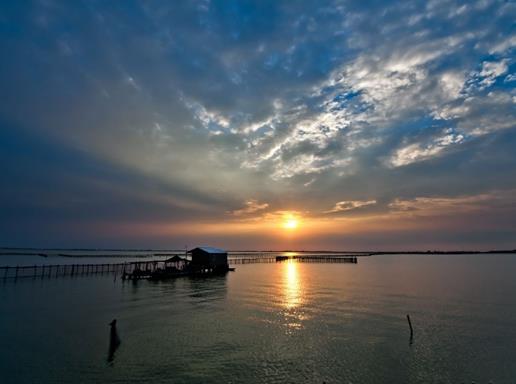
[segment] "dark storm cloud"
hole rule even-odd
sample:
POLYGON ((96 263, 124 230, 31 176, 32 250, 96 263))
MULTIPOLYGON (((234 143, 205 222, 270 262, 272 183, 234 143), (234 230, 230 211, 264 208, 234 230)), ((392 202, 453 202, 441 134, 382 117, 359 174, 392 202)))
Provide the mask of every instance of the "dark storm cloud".
POLYGON ((59 243, 59 233, 73 227, 75 219, 102 223, 202 220, 214 219, 244 209, 249 201, 264 203, 270 211, 296 208, 317 217, 389 214, 393 202, 425 198, 449 198, 493 194, 516 188, 514 147, 516 122, 514 3, 484 0, 475 2, 433 1, 401 3, 366 1, 326 1, 280 2, 276 1, 86 2, 44 1, 4 2, 0 7, 0 118, 2 161, 5 169, 2 179, 2 227, 8 229, 1 240, 9 246, 45 236, 35 228, 23 230, 23 223, 61 222, 53 237, 59 243))

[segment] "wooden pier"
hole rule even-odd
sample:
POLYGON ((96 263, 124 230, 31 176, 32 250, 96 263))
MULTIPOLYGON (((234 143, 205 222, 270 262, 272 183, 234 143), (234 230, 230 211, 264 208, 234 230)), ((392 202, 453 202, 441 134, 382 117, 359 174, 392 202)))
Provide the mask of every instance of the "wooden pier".
POLYGON ((283 262, 291 260, 295 260, 296 262, 319 263, 352 263, 357 264, 358 261, 357 256, 346 256, 324 255, 311 255, 313 256, 296 255, 290 256, 286 255, 280 255, 275 258, 275 262, 283 262))
POLYGON ((357 263, 358 261, 357 256, 323 255, 295 255, 291 256, 285 255, 264 255, 266 256, 246 257, 234 257, 228 259, 229 264, 242 264, 265 263, 271 263, 282 262, 291 260, 295 260, 296 262, 317 263, 357 263))
POLYGON ((44 265, 22 266, 0 266, 0 278, 7 279, 30 278, 49 278, 47 279, 67 276, 74 277, 98 274, 118 274, 123 272, 126 268, 130 267, 130 263, 105 263, 101 264, 74 264, 44 265))
MULTIPOLYGON (((88 264, 84 263, 74 264, 56 264, 24 266, 0 266, 0 279, 6 280, 11 279, 25 279, 30 278, 49 279, 61 277, 74 277, 96 275, 111 274, 116 276, 120 276, 132 274, 136 271, 141 271, 146 275, 150 274, 158 269, 163 260, 149 260, 147 261, 142 261, 118 263, 106 263, 88 264)), ((287 256, 280 255, 262 255, 258 256, 228 257, 228 265, 283 262, 293 260, 297 262, 316 263, 357 263, 357 256, 315 255, 306 256, 302 255, 287 256)))

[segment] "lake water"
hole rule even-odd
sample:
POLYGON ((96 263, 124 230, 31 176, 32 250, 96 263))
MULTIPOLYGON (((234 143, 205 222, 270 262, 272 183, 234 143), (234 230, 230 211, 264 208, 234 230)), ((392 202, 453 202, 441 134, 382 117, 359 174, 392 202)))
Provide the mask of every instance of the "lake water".
POLYGON ((160 282, 123 282, 108 275, 51 279, 24 279, 0 282, 0 383, 129 383, 421 383, 516 383, 516 255, 390 255, 358 258, 358 264, 282 263, 237 265, 237 270, 222 277, 202 278, 182 278, 160 282), (109 323, 115 317, 118 321, 118 331, 122 342, 112 362, 108 363, 109 323), (411 315, 415 338, 410 345, 406 313, 411 315))

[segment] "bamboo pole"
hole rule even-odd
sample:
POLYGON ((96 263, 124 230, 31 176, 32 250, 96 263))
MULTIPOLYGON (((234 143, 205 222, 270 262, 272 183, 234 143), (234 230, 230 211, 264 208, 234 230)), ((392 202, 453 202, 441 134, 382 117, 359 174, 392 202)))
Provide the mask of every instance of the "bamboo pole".
POLYGON ((410 331, 410 344, 412 344, 413 340, 413 329, 411 321, 410 316, 411 315, 407 314, 407 320, 409 325, 410 331))

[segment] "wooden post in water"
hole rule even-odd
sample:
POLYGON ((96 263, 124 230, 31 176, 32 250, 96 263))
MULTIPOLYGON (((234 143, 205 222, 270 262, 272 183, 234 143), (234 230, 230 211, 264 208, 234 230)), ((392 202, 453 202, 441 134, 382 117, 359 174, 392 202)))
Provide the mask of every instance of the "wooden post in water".
POLYGON ((407 318, 410 329, 410 344, 412 344, 413 340, 413 329, 411 321, 409 314, 407 314, 407 318))

